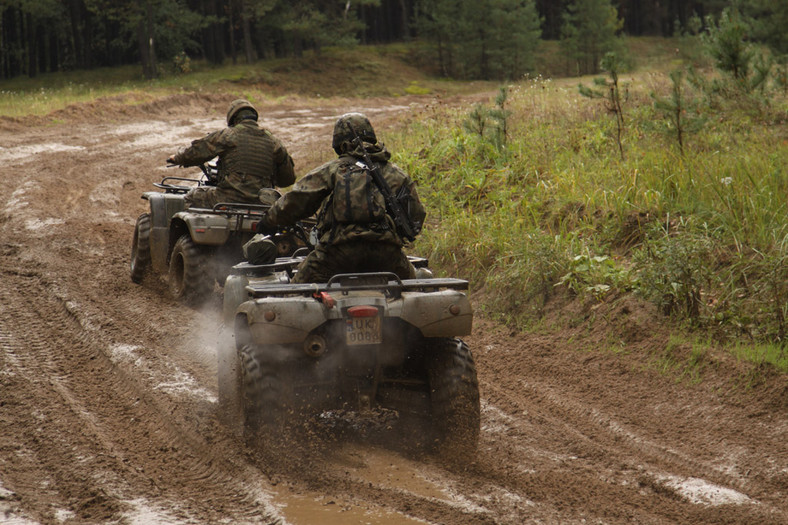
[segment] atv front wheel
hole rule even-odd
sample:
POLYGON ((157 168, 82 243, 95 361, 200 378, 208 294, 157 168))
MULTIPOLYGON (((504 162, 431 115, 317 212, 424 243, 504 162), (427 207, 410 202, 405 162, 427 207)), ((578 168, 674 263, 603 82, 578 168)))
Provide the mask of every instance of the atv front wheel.
POLYGON ((431 415, 435 426, 438 451, 449 457, 461 458, 473 454, 476 450, 478 442, 480 425, 480 400, 477 375, 474 361, 469 348, 462 340, 450 338, 439 338, 430 340, 426 349, 427 353, 430 394, 431 415))
POLYGON ((176 242, 171 255, 169 267, 169 287, 173 297, 180 300, 201 300, 205 298, 213 291, 215 279, 210 265, 209 255, 204 248, 194 243, 189 235, 183 235, 176 242))
POLYGON ((133 282, 139 284, 142 282, 145 273, 151 262, 150 240, 151 226, 151 221, 150 214, 144 213, 138 217, 136 222, 132 244, 130 267, 130 275, 133 282))

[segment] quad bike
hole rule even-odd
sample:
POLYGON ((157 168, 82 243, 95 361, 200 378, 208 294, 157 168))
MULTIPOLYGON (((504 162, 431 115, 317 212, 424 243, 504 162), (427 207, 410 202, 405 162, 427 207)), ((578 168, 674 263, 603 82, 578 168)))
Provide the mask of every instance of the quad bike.
POLYGON ((458 336, 471 334, 473 311, 467 296, 468 281, 450 278, 432 278, 425 259, 410 257, 420 279, 401 279, 392 273, 359 273, 336 275, 323 284, 296 284, 289 281, 302 257, 297 255, 259 266, 242 263, 234 267, 224 286, 224 334, 218 350, 218 378, 220 411, 226 423, 236 432, 252 439, 275 440, 288 432, 294 418, 306 418, 339 410, 360 412, 381 409, 416 418, 420 423, 419 431, 410 434, 424 440, 415 444, 444 453, 467 455, 475 451, 479 436, 480 402, 475 364, 470 349, 458 336))
MULTIPOLYGON (((204 177, 200 180, 178 177, 165 177, 153 186, 165 190, 145 192, 141 197, 150 203, 150 210, 137 219, 131 248, 130 275, 133 282, 140 284, 150 270, 167 278, 171 294, 174 298, 187 301, 204 299, 213 292, 215 283, 222 284, 231 267, 243 260, 242 246, 256 234, 257 222, 269 206, 263 204, 219 203, 211 209, 186 208, 184 196, 192 186, 187 184, 210 185, 215 178, 215 167, 201 165, 204 177)), ((278 235, 278 248, 282 254, 290 254, 307 242, 302 233, 294 231, 289 235, 278 235)))

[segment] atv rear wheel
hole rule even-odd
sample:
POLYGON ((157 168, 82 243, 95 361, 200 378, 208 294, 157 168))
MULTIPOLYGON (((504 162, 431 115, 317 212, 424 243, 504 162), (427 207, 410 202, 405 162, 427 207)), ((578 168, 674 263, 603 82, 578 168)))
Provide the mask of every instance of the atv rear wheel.
POLYGON ((169 288, 173 297, 180 300, 194 300, 198 301, 204 299, 213 291, 215 279, 210 264, 209 255, 204 247, 195 244, 189 235, 183 235, 176 242, 170 258, 169 269, 169 288))
POLYGON ((241 376, 242 380, 241 393, 242 410, 245 422, 244 431, 248 438, 257 439, 268 439, 280 437, 284 429, 286 415, 290 407, 286 380, 280 367, 267 361, 264 347, 250 344, 243 347, 241 351, 241 376))
POLYGON ((480 423, 480 400, 477 375, 474 361, 469 348, 462 340, 450 338, 429 339, 426 347, 430 393, 431 415, 435 425, 437 450, 448 457, 459 458, 475 453, 478 443, 480 423))
POLYGON ((133 282, 139 284, 142 282, 145 272, 149 268, 151 261, 150 241, 151 225, 150 213, 144 213, 138 217, 136 222, 132 244, 130 267, 130 275, 133 282))

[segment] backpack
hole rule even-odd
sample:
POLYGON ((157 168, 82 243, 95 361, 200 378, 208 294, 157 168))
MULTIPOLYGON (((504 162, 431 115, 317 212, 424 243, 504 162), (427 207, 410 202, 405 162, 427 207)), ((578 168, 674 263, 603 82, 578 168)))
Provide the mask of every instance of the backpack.
POLYGON ((331 204, 334 222, 344 224, 363 224, 384 222, 386 215, 386 203, 383 195, 375 183, 368 168, 360 162, 343 165, 337 173, 334 189, 331 198, 331 204))

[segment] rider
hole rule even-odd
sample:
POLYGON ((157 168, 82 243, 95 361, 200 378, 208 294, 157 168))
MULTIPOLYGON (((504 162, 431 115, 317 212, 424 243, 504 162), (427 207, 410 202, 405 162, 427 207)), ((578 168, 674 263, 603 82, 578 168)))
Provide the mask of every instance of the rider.
POLYGON ((426 213, 417 196, 414 184, 405 172, 389 161, 391 155, 377 138, 368 118, 361 113, 348 113, 340 117, 335 123, 332 146, 339 157, 309 172, 294 185, 293 189, 278 199, 259 223, 258 231, 271 234, 280 226, 291 225, 318 212, 317 217, 318 244, 299 266, 292 282, 324 282, 337 273, 373 271, 386 271, 396 273, 401 279, 414 278, 415 271, 402 250, 404 243, 386 209, 385 202, 373 182, 367 178, 365 184, 359 185, 351 181, 353 177, 366 177, 363 162, 364 148, 373 162, 377 164, 392 193, 396 195, 403 186, 411 191, 410 217, 415 223, 422 224, 426 213), (364 145, 354 142, 358 136, 364 145))
POLYGON ((191 189, 185 197, 187 207, 212 208, 217 202, 235 202, 250 203, 271 202, 270 194, 274 186, 283 187, 291 185, 295 180, 293 162, 284 145, 269 131, 257 125, 258 113, 248 100, 239 99, 231 102, 227 115, 227 128, 213 132, 202 138, 193 141, 189 147, 168 158, 166 163, 185 167, 200 165, 218 156, 218 173, 215 186, 202 186, 191 189))

